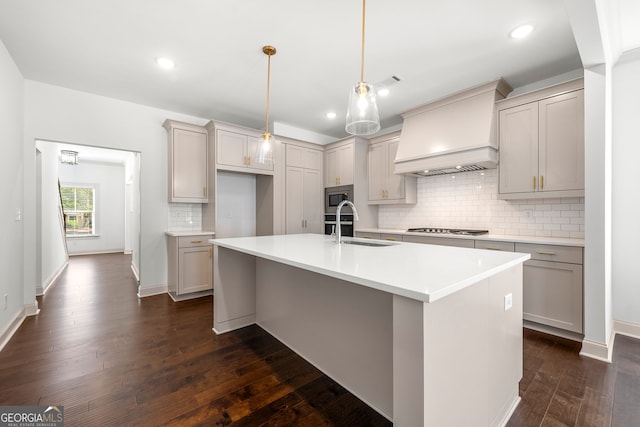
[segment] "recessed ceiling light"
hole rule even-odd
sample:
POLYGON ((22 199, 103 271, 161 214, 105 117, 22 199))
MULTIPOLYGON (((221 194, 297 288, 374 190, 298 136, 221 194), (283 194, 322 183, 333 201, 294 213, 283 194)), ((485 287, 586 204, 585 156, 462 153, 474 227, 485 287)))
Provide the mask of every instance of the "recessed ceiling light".
POLYGON ((171 59, 163 57, 156 58, 156 62, 161 68, 166 69, 171 69, 175 67, 175 64, 171 59))
POLYGON ((337 115, 335 112, 328 112, 327 114, 326 112, 326 117, 329 119, 335 119, 337 115))
POLYGON ((377 91, 377 93, 378 95, 383 97, 389 95, 390 91, 388 88, 382 88, 377 91))
POLYGON ((509 35, 512 38, 517 39, 521 39, 527 37, 533 30, 533 26, 529 24, 525 24, 517 27, 510 32, 509 35))

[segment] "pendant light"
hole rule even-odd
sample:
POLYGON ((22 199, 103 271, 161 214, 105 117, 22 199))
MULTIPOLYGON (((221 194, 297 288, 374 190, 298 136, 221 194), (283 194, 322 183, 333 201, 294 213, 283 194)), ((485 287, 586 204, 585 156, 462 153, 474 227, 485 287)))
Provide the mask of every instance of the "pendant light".
POLYGON ((361 61, 361 77, 359 82, 352 88, 350 92, 348 109, 347 110, 345 131, 350 134, 357 135, 367 135, 375 133, 380 129, 379 113, 377 108, 375 91, 372 85, 364 81, 364 58, 365 24, 366 0, 363 0, 362 13, 362 38, 361 61))
POLYGON ((276 54, 276 48, 268 45, 263 47, 263 53, 268 56, 268 71, 267 86, 266 107, 265 130, 262 136, 262 140, 257 144, 256 149, 255 162, 262 164, 273 163, 274 136, 269 131, 269 100, 270 78, 270 62, 271 56, 276 54))

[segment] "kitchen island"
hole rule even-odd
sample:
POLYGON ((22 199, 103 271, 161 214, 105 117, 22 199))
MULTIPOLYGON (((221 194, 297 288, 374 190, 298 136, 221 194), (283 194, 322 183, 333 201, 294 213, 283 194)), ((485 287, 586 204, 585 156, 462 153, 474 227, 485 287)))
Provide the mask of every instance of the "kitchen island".
POLYGON ((519 401, 518 384, 522 374, 522 263, 530 257, 525 254, 396 242, 380 242, 353 238, 351 244, 336 245, 329 236, 304 234, 210 240, 214 247, 214 332, 222 333, 256 323, 398 426, 466 425, 483 426, 504 425, 519 401))

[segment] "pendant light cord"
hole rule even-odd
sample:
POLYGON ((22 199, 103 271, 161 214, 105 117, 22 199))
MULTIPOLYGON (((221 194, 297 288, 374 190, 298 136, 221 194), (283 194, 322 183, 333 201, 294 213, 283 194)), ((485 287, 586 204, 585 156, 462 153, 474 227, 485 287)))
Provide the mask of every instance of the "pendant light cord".
POLYGON ((366 0, 363 0, 362 13, 362 32, 361 37, 362 35, 361 57, 361 77, 360 81, 364 83, 364 68, 365 46, 365 20, 366 4, 366 0))
POLYGON ((269 106, 270 84, 270 64, 271 54, 267 54, 268 56, 268 73, 267 86, 266 107, 266 120, 265 118, 266 124, 265 123, 266 134, 270 133, 269 132, 269 106))

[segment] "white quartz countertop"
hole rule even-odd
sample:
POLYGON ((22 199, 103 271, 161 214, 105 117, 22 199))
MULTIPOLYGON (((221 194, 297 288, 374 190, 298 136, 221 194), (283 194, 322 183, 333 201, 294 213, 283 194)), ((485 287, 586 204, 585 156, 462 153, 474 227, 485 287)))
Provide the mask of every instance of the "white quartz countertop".
MULTIPOLYGON (((230 249, 333 277, 383 291, 426 302, 434 302, 488 277, 530 259, 530 254, 419 244, 404 242, 382 242, 390 245, 382 247, 372 247, 346 244, 336 245, 330 236, 314 234, 287 235, 210 239, 213 245, 230 249)), ((350 239, 355 241, 377 242, 371 239, 350 239)))
POLYGON ((197 230, 193 230, 191 231, 166 231, 165 234, 169 236, 176 237, 183 237, 196 236, 209 235, 213 236, 216 233, 212 231, 197 230))
POLYGON ((584 247, 584 239, 569 238, 551 237, 524 236, 493 234, 490 233, 476 236, 462 235, 415 232, 409 232, 405 230, 393 229, 365 228, 360 229, 356 229, 355 232, 379 233, 388 234, 406 235, 451 238, 471 240, 484 240, 499 241, 523 243, 557 245, 568 246, 584 247))

